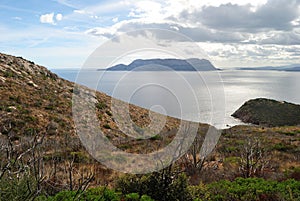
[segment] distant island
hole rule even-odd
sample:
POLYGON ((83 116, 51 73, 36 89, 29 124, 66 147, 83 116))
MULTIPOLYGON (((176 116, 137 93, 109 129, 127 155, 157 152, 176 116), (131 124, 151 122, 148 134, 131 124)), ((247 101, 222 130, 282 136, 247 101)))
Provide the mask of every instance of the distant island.
POLYGON ((290 103, 283 101, 283 102, 270 99, 260 98, 257 99, 249 100, 236 111, 232 116, 237 118, 241 120, 246 123, 250 123, 258 125, 274 127, 275 126, 293 126, 300 125, 300 105, 295 105, 297 104, 290 103))
POLYGON ((257 67, 250 67, 236 68, 239 70, 247 70, 264 71, 269 71, 267 70, 276 71, 281 71, 296 72, 300 72, 300 64, 291 64, 293 65, 283 66, 279 66, 275 67, 273 66, 257 67))
POLYGON ((107 69, 99 69, 97 70, 118 71, 173 71, 171 70, 178 71, 212 71, 221 70, 216 68, 215 68, 213 64, 208 60, 204 59, 193 58, 185 60, 179 59, 145 59, 147 60, 139 59, 135 60, 131 63, 129 65, 121 64, 116 65, 111 67, 107 69))

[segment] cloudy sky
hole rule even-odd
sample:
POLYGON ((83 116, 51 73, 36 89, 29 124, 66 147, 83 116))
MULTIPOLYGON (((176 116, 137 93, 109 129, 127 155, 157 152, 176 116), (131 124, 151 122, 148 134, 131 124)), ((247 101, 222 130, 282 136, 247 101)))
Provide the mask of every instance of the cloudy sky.
MULTIPOLYGON (((23 0, 1 0, 0 5, 0 34, 0 51, 6 53, 25 57, 49 68, 57 68, 80 67, 91 53, 98 47, 116 35, 146 28, 153 28, 164 29, 183 34, 204 50, 215 65, 222 68, 248 66, 284 65, 300 63, 300 0, 151 0, 123 0, 119 1, 113 0, 23 0)), ((168 38, 169 41, 176 42, 176 38, 168 38)))

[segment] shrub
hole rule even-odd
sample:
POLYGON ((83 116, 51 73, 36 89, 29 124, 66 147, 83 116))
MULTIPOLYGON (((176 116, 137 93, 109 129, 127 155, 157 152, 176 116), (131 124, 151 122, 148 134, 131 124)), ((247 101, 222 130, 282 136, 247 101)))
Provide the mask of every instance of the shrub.
POLYGON ((110 125, 109 124, 105 124, 102 126, 106 129, 111 129, 110 125))
POLYGON ((98 102, 96 105, 96 109, 97 107, 100 111, 101 110, 107 107, 106 103, 104 102, 98 102))
POLYGON ((150 196, 146 195, 142 195, 140 201, 154 201, 150 196))
POLYGON ((106 188, 104 187, 98 187, 100 188, 96 188, 90 189, 86 191, 62 191, 57 194, 54 196, 46 198, 45 196, 41 196, 36 199, 39 201, 88 201, 119 201, 120 199, 119 195, 114 191, 106 188))
POLYGON ((140 197, 141 196, 137 193, 129 193, 131 194, 127 194, 125 197, 125 200, 128 201, 155 201, 152 199, 148 195, 144 195, 140 197))
POLYGON ((149 195, 152 199, 162 201, 177 200, 181 201, 186 201, 191 200, 191 197, 187 187, 188 187, 188 183, 185 174, 174 175, 166 169, 161 171, 146 175, 127 175, 123 177, 119 178, 116 184, 117 190, 121 191, 124 194, 137 193, 140 195, 149 195))
POLYGON ((300 182, 293 180, 289 180, 282 182, 273 181, 269 181, 259 178, 249 178, 245 179, 241 178, 237 178, 236 180, 232 182, 224 180, 219 182, 215 182, 207 185, 207 188, 209 192, 209 200, 223 200, 240 201, 275 200, 273 201, 280 200, 299 200, 300 196, 300 182))
POLYGON ((21 178, 18 178, 14 176, 9 177, 5 175, 1 178, 0 187, 0 200, 18 201, 21 200, 28 200, 34 198, 36 190, 36 183, 28 174, 21 178))
POLYGON ((291 146, 281 143, 277 143, 279 144, 276 144, 273 146, 273 150, 274 148, 275 150, 285 152, 291 149, 291 146))
POLYGON ((139 200, 140 197, 138 193, 129 193, 131 194, 127 194, 125 197, 126 199, 124 200, 129 201, 139 201, 140 199, 139 200))
POLYGON ((163 138, 159 135, 155 135, 151 137, 150 136, 150 140, 154 141, 157 140, 161 140, 163 138))

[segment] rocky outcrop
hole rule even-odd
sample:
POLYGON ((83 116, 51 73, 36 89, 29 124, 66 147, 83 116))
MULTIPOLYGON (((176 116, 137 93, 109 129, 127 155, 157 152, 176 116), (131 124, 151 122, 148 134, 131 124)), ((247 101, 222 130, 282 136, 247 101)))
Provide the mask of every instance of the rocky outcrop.
POLYGON ((269 126, 273 127, 276 126, 289 126, 300 125, 300 105, 292 104, 294 103, 289 103, 284 101, 282 102, 269 99, 259 98, 257 99, 249 100, 236 111, 232 116, 237 118, 244 122, 258 125, 269 126))

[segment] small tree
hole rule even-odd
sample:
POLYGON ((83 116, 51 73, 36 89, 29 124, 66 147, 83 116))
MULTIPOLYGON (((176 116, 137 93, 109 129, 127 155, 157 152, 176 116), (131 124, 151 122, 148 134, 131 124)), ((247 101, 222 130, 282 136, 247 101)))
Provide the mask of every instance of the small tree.
POLYGON ((27 200, 32 199, 41 194, 42 190, 42 184, 45 178, 44 169, 44 165, 43 161, 42 154, 40 147, 44 140, 45 134, 38 133, 33 129, 30 137, 17 138, 14 133, 12 123, 8 123, 4 128, 6 134, 1 136, 0 155, 0 200, 27 200))
POLYGON ((196 173, 200 173, 203 167, 206 157, 204 156, 200 156, 200 154, 201 146, 204 140, 204 137, 199 134, 198 133, 192 145, 188 151, 183 157, 184 170, 187 174, 192 175, 196 173))
POLYGON ((265 168, 268 163, 266 152, 262 145, 260 140, 257 138, 251 139, 253 138, 247 138, 240 151, 239 170, 244 178, 248 178, 263 173, 265 168))
POLYGON ((197 173, 199 174, 201 172, 208 157, 214 149, 218 141, 221 134, 220 130, 219 130, 214 127, 209 127, 208 130, 205 130, 206 136, 204 133, 198 132, 193 142, 193 143, 186 154, 184 155, 183 159, 183 163, 185 167, 185 172, 189 174, 190 175, 197 173))

